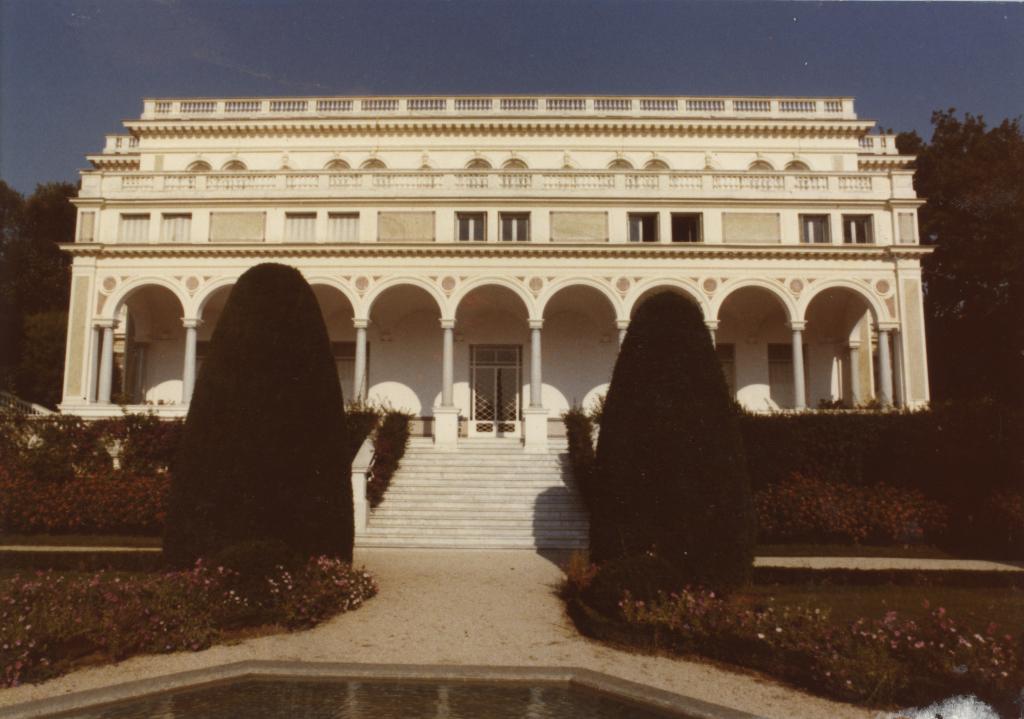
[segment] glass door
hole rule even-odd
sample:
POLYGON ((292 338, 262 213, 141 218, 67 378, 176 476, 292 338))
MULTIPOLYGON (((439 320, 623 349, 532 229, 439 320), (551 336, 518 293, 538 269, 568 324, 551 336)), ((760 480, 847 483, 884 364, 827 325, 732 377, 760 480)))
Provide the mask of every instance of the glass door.
POLYGON ((472 345, 470 349, 472 394, 469 427, 469 436, 518 436, 520 428, 521 386, 521 347, 514 345, 472 345))

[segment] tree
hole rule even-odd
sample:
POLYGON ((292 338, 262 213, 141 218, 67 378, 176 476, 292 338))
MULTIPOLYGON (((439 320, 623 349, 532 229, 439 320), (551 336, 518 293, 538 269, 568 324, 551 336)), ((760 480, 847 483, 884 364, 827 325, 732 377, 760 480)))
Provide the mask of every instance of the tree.
POLYGON ((754 531, 753 508, 737 416, 700 310, 686 299, 666 291, 644 302, 636 312, 619 354, 605 402, 591 487, 591 554, 598 561, 634 555, 651 550, 674 565, 687 581, 725 588, 745 583, 749 578, 753 555, 754 531))
POLYGON ((926 318, 932 397, 959 400, 983 398, 1018 407, 1024 400, 1024 385, 1019 381, 1024 371, 1024 188, 1024 138, 1019 119, 1005 121, 990 129, 982 117, 965 114, 961 121, 953 109, 932 113, 933 136, 928 144, 914 133, 902 133, 896 140, 901 153, 916 154, 915 189, 927 202, 918 213, 922 242, 936 249, 923 263, 926 300, 926 318))
POLYGON ((67 312, 62 310, 50 310, 29 315, 24 318, 21 352, 17 371, 16 384, 19 395, 50 407, 56 407, 61 399, 67 328, 67 312))
POLYGON ((282 543, 303 556, 325 554, 352 560, 353 506, 345 437, 345 418, 342 397, 325 325, 313 291, 296 269, 278 264, 261 264, 245 272, 234 286, 212 338, 209 353, 196 383, 178 457, 174 463, 164 548, 168 561, 181 566, 236 545, 266 541, 282 543))

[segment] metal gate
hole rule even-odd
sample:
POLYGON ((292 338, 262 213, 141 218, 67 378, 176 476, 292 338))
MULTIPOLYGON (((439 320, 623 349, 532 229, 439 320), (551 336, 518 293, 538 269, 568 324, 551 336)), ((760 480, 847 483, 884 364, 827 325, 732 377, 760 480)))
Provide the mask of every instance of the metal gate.
POLYGON ((521 347, 516 345, 471 345, 470 350, 472 396, 469 435, 518 436, 520 431, 521 385, 521 347))

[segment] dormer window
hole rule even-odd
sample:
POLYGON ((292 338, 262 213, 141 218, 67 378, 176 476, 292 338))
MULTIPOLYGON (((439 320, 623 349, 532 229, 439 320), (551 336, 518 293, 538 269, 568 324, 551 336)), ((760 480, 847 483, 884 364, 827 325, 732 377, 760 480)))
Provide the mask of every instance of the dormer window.
POLYGON ((630 161, 620 158, 611 162, 608 166, 608 170, 624 171, 633 170, 634 168, 630 161))
POLYGON ((768 162, 764 160, 758 160, 750 164, 748 168, 749 171, 766 172, 773 172, 775 168, 768 162))
POLYGON ((465 169, 472 170, 488 170, 492 169, 492 164, 485 159, 477 158, 468 162, 465 169))
POLYGON ((643 169, 649 171, 656 171, 660 172, 669 170, 667 163, 659 159, 652 159, 645 164, 643 169))
POLYGON ((376 158, 372 158, 367 160, 361 165, 361 169, 373 171, 380 170, 386 170, 387 168, 384 162, 376 158))
POLYGON ((187 172, 199 173, 200 172, 210 172, 212 169, 211 165, 207 162, 201 160, 190 163, 186 169, 187 172))
POLYGON ((231 160, 223 165, 222 170, 225 171, 244 171, 248 169, 244 162, 237 160, 231 160))
POLYGON ((508 160, 502 165, 502 169, 507 170, 524 170, 528 169, 527 164, 521 159, 514 158, 508 160))
POLYGON ((351 169, 349 163, 341 159, 335 159, 328 162, 325 166, 325 170, 330 171, 343 171, 351 169))
POLYGON ((785 170, 789 171, 802 172, 809 172, 810 170, 809 166, 805 163, 801 161, 795 160, 790 162, 785 166, 785 170))

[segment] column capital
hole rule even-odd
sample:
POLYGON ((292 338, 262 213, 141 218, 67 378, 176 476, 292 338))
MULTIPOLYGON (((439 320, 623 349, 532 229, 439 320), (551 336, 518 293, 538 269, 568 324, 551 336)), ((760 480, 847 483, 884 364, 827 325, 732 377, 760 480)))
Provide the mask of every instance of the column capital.
POLYGON ((858 350, 861 346, 861 342, 858 340, 852 340, 848 342, 848 349, 853 350, 858 350))
POLYGON ((442 329, 454 329, 455 325, 455 318, 440 318, 440 325, 442 329))
POLYGON ((203 320, 199 318, 181 318, 182 324, 184 328, 189 329, 196 329, 202 324, 203 320))
POLYGON ((118 322, 116 319, 98 319, 93 322, 93 327, 100 329, 116 329, 118 322))
POLYGON ((803 321, 789 321, 789 326, 792 331, 805 331, 807 322, 803 321))
POLYGON ((539 330, 543 328, 544 320, 542 319, 531 319, 528 321, 528 325, 531 330, 535 329, 539 330))
POLYGON ((617 320, 616 323, 617 328, 621 330, 627 330, 630 324, 630 320, 617 320))
POLYGON ((366 329, 369 323, 369 319, 363 318, 354 318, 352 321, 354 329, 366 329))
POLYGON ((704 320, 704 324, 708 330, 713 332, 717 330, 719 326, 719 320, 704 320))
POLYGON ((895 332, 899 330, 899 324, 895 322, 880 322, 876 324, 876 328, 878 332, 895 332))

